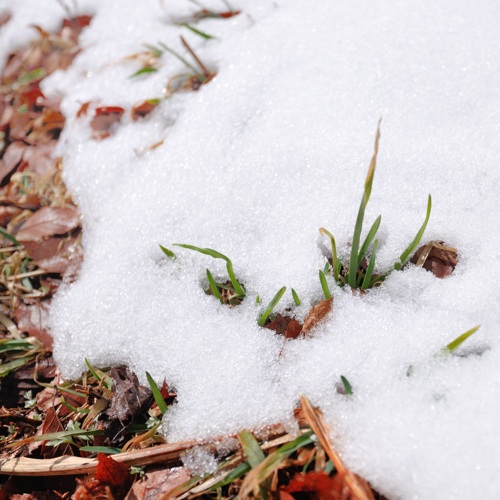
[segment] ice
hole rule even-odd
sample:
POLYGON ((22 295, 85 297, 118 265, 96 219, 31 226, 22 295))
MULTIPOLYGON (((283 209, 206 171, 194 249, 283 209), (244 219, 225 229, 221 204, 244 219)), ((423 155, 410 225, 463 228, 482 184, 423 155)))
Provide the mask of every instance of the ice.
MULTIPOLYGON (((348 465, 389 498, 430 499, 496 498, 499 494, 500 341, 497 275, 500 271, 499 190, 500 124, 498 6, 489 1, 445 0, 403 3, 390 0, 252 2, 235 4, 245 13, 228 20, 203 20, 196 26, 218 38, 207 42, 171 22, 194 9, 190 2, 122 1, 95 4, 96 16, 82 37, 83 50, 69 71, 56 74, 44 82, 45 93, 62 95, 67 124, 60 142, 66 180, 83 212, 85 259, 80 280, 59 292, 51 313, 57 361, 66 377, 78 376, 86 356, 94 365, 127 362, 144 382, 145 371, 177 388, 178 402, 166 416, 163 428, 168 440, 216 437, 281 421, 291 427, 293 408, 303 393, 324 410, 337 448, 348 465), (322 225, 334 233, 341 257, 347 255, 379 118, 383 117, 378 165, 365 223, 367 227, 382 213, 379 269, 389 270, 424 221, 428 193, 433 194, 433 212, 423 242, 438 238, 459 249, 460 261, 453 276, 442 280, 419 268, 392 274, 381 287, 361 297, 333 287, 334 309, 312 338, 286 342, 255 324, 262 309, 254 303, 258 295, 265 306, 281 286, 295 287, 304 304, 295 312, 300 319, 322 295, 317 275, 329 246, 317 233, 322 225), (181 32, 218 76, 196 93, 173 96, 140 123, 125 117, 115 136, 100 142, 92 141, 88 120, 74 118, 82 102, 129 107, 146 99, 160 96, 168 78, 185 70, 173 56, 165 55, 158 73, 138 79, 128 78, 139 66, 124 57, 143 49, 141 44, 162 41, 183 54, 178 38, 181 32), (229 256, 249 295, 240 307, 229 309, 204 293, 206 267, 219 277, 226 277, 224 262, 176 247, 175 242, 214 248, 229 256), (442 347, 476 324, 483 326, 453 357, 435 356, 442 347), (348 378, 355 392, 351 398, 337 393, 340 374, 348 378), (177 261, 167 260, 158 247, 159 242, 177 253, 177 261), (163 145, 151 151, 147 148, 161 140, 163 145)), ((288 289, 277 310, 293 306, 288 289)), ((51 22, 58 13, 38 7, 51 22)), ((31 1, 15 3, 21 14, 31 1)), ((221 2, 206 2, 216 10, 221 2)))

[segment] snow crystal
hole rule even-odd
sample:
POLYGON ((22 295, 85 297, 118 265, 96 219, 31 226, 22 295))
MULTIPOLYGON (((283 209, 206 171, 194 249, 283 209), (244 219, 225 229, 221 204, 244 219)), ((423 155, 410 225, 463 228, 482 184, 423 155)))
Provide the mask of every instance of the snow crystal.
MULTIPOLYGON (((425 0, 410 3, 390 0, 239 2, 243 13, 228 20, 205 19, 196 26, 218 38, 206 41, 174 22, 194 9, 190 2, 124 1, 78 2, 96 9, 94 20, 82 36, 83 50, 67 72, 58 72, 43 82, 46 93, 62 95, 67 124, 60 142, 66 180, 83 212, 85 260, 80 279, 59 292, 52 311, 56 359, 67 378, 80 374, 85 356, 95 365, 126 362, 144 379, 145 371, 177 388, 178 402, 166 416, 164 430, 169 440, 220 436, 281 421, 291 426, 293 409, 302 393, 325 411, 336 445, 348 465, 389 498, 448 499, 494 498, 499 496, 500 336, 497 277, 500 271, 499 190, 500 86, 499 5, 485 0, 425 0), (379 269, 388 271, 424 221, 428 192, 433 195, 433 212, 423 241, 438 239, 458 248, 460 261, 453 276, 440 280, 416 267, 392 274, 382 286, 362 297, 335 288, 333 311, 312 338, 287 342, 255 324, 262 307, 254 303, 258 295, 266 305, 281 286, 295 287, 304 304, 296 311, 300 319, 321 296, 317 270, 324 266, 328 242, 319 239, 318 228, 324 226, 335 234, 341 256, 346 256, 372 150, 376 124, 383 117, 378 165, 365 224, 382 214, 379 269), (74 117, 82 102, 129 107, 150 98, 160 97, 168 79, 184 71, 176 57, 164 53, 158 73, 135 79, 127 78, 141 66, 126 57, 160 41, 184 54, 178 35, 184 36, 210 68, 218 70, 215 79, 196 93, 171 96, 140 123, 125 117, 115 135, 101 142, 92 141, 88 119, 74 117), (249 295, 241 306, 229 310, 204 293, 205 269, 226 280, 225 263, 174 246, 178 242, 214 248, 229 256, 249 295), (453 357, 435 357, 440 348, 477 323, 483 326, 453 357), (355 392, 350 398, 336 392, 341 374, 348 378, 355 392), (177 252, 177 261, 168 261, 157 247, 160 243, 177 252)), ((51 23, 58 14, 51 2, 17 1, 13 24, 4 31, 8 44, 17 43, 12 34, 33 4, 51 23)), ((277 310, 294 306, 288 290, 277 310)), ((220 9, 221 2, 206 0, 213 9, 220 9)))

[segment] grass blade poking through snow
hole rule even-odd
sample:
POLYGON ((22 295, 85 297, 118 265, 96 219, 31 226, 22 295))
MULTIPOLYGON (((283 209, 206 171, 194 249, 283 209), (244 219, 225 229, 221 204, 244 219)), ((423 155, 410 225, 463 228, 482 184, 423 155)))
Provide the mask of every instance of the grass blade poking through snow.
POLYGON ((223 301, 222 296, 212 275, 208 268, 207 267, 206 272, 207 278, 211 292, 222 304, 223 301))
POLYGON ((328 300, 332 298, 331 292, 330 292, 326 278, 325 273, 321 270, 319 270, 319 277, 324 296, 328 300))
POLYGON ((167 248, 159 244, 160 248, 167 257, 173 260, 177 259, 176 258, 176 255, 171 251, 167 248))
POLYGON ((299 297, 295 290, 292 288, 291 290, 292 294, 295 304, 297 307, 301 305, 301 302, 299 297))
POLYGON ((378 246, 378 240, 375 240, 367 270, 366 271, 361 287, 364 291, 374 285, 373 284, 372 278, 375 262, 376 257, 376 253, 378 246))
POLYGON ((353 393, 352 387, 350 383, 347 379, 347 378, 342 375, 340 377, 343 385, 344 391, 346 395, 352 395, 353 393))
POLYGON ((230 259, 226 256, 215 250, 208 248, 202 248, 187 244, 175 244, 173 245, 188 249, 216 258, 224 260, 226 263, 226 268, 231 282, 238 297, 245 297, 246 293, 244 289, 238 281, 234 272, 233 265, 230 259))
POLYGON ((185 27, 191 31, 195 34, 203 38, 204 39, 208 40, 216 38, 215 36, 209 34, 198 29, 186 22, 182 23, 181 22, 181 26, 185 27))
POLYGON ((333 236, 329 231, 322 227, 319 231, 322 234, 326 234, 330 238, 332 253, 332 266, 333 274, 336 284, 339 280, 340 266, 340 262, 338 261, 336 248, 336 244, 335 240, 333 236))
POLYGON ((374 151, 369 168, 365 182, 364 191, 358 212, 353 236, 350 259, 348 278, 348 283, 351 288, 356 288, 357 282, 357 272, 359 255, 358 252, 364 217, 365 210, 371 194, 372 187, 376 166, 380 135, 380 121, 379 121, 376 134, 374 151))
POLYGON ((451 342, 440 351, 439 354, 444 355, 450 354, 454 352, 459 346, 479 329, 481 325, 477 325, 464 333, 451 342))
POLYGON ((428 200, 426 216, 424 222, 417 233, 414 239, 401 255, 398 262, 394 265, 394 269, 398 270, 402 269, 407 262, 411 254, 415 250, 419 243, 422 237, 425 230, 430 217, 432 205, 432 199, 430 193, 428 196, 428 200))
POLYGON ((379 215, 371 227, 369 232, 364 241, 358 256, 358 261, 357 268, 361 265, 363 258, 366 254, 370 245, 374 239, 376 235, 380 225, 381 221, 381 215, 379 215))
POLYGON ((155 401, 162 414, 165 414, 167 411, 167 405, 164 400, 160 390, 154 380, 148 372, 146 372, 146 376, 149 384, 151 388, 155 401))
POLYGON ((258 321, 258 325, 262 328, 265 324, 267 319, 274 308, 278 303, 282 297, 286 290, 286 287, 282 287, 276 294, 270 302, 260 317, 258 321))

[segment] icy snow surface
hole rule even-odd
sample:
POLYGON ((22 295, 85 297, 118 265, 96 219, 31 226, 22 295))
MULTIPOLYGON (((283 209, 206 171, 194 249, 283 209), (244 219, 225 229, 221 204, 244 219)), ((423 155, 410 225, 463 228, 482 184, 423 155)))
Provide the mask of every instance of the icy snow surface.
MULTIPOLYGON (((500 334, 498 277, 500 273, 499 189, 500 125, 500 5, 488 0, 447 0, 255 1, 236 4, 244 13, 228 20, 206 19, 196 26, 218 38, 206 41, 172 22, 195 9, 189 1, 168 2, 124 0, 93 2, 81 0, 78 8, 97 13, 80 40, 84 49, 68 72, 55 74, 45 82, 46 93, 64 95, 63 109, 69 121, 61 140, 66 180, 84 214, 85 263, 78 282, 59 292, 52 314, 56 358, 66 377, 78 376, 86 356, 94 365, 127 362, 141 377, 147 369, 159 381, 165 378, 178 392, 178 403, 164 420, 168 440, 216 436, 279 421, 292 425, 291 412, 302 393, 325 411, 336 445, 348 465, 390 498, 417 499, 499 498, 500 492, 500 334), (289 289, 294 286, 305 304, 295 311, 300 319, 321 296, 317 270, 323 267, 328 246, 317 232, 322 225, 334 233, 341 253, 346 256, 372 150, 377 120, 383 117, 378 167, 365 225, 382 213, 380 269, 388 270, 423 222, 428 192, 433 195, 433 211, 423 242, 438 238, 460 250, 460 262, 453 276, 442 280, 417 267, 391 275, 383 286, 361 298, 333 286, 334 310, 313 338, 288 342, 257 326, 257 294, 265 305, 283 284, 289 288, 278 309, 293 305, 289 289), (140 123, 125 118, 113 137, 99 142, 91 140, 88 119, 74 118, 82 102, 129 107, 145 99, 160 97, 168 79, 186 70, 167 53, 157 74, 135 79, 128 78, 141 64, 124 58, 143 49, 143 44, 161 41, 184 54, 178 35, 183 34, 218 76, 196 93, 174 95, 140 123), (204 293, 206 268, 224 279, 224 262, 171 246, 177 242, 214 248, 229 256, 249 295, 241 306, 230 310, 204 293), (483 326, 458 352, 462 355, 436 359, 435 352, 476 323, 483 326), (342 373, 351 383, 355 393, 350 399, 335 392, 342 373), (169 262, 158 248, 159 242, 177 252, 178 260, 169 262), (162 147, 147 149, 162 139, 162 147), (414 375, 405 376, 410 364, 414 375)), ((50 1, 16 0, 18 10, 54 11, 50 1)), ((214 9, 224 8, 222 2, 205 0, 214 9)))

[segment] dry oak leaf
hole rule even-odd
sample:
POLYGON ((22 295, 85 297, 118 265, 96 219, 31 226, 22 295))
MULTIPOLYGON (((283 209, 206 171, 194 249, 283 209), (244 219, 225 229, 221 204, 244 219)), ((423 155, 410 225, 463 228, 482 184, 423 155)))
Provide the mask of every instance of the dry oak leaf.
POLYGON ((107 106, 103 107, 99 107, 95 109, 95 115, 90 123, 93 133, 92 135, 94 139, 101 140, 110 136, 120 121, 125 111, 124 108, 116 106, 107 106))
POLYGON ((427 244, 420 247, 412 258, 410 262, 431 272, 438 278, 442 279, 452 274, 458 262, 458 253, 456 249, 448 246, 439 241, 432 241, 427 244))
POLYGON ((49 312, 48 312, 50 301, 39 301, 32 305, 28 305, 21 302, 16 308, 14 312, 15 317, 18 328, 21 332, 25 332, 41 341, 47 350, 52 350, 52 339, 49 327, 49 312))
POLYGON ((37 241, 43 238, 52 236, 65 234, 75 229, 80 226, 80 220, 79 213, 75 208, 49 207, 44 207, 39 210, 29 219, 26 222, 16 234, 16 239, 21 242, 33 241, 37 241))
POLYGON ((24 154, 28 146, 22 141, 17 141, 10 144, 6 149, 4 153, 3 157, 0 161, 0 183, 2 183, 21 163, 23 159, 24 154))
POLYGON ((324 472, 310 472, 306 474, 297 474, 293 477, 288 486, 282 489, 280 493, 280 500, 287 497, 281 494, 283 492, 289 494, 291 498, 294 498, 293 494, 297 493, 299 498, 303 498, 307 494, 307 498, 317 500, 347 500, 352 498, 350 489, 345 484, 340 475, 330 476, 324 472))
POLYGON ((320 322, 322 321, 327 314, 331 311, 333 303, 333 298, 323 300, 311 308, 311 309, 305 318, 303 327, 301 333, 306 333, 316 326, 320 322))

